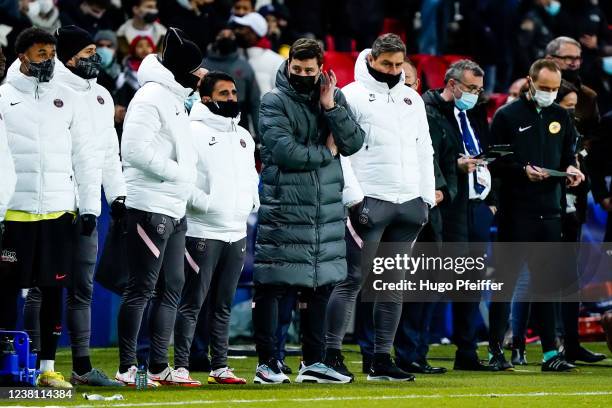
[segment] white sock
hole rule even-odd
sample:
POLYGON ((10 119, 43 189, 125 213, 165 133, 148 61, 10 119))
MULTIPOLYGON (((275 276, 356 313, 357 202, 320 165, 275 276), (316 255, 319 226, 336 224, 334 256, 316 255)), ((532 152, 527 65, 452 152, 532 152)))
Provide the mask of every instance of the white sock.
POLYGON ((40 371, 43 373, 49 371, 55 371, 54 368, 54 360, 41 360, 40 363, 40 371))

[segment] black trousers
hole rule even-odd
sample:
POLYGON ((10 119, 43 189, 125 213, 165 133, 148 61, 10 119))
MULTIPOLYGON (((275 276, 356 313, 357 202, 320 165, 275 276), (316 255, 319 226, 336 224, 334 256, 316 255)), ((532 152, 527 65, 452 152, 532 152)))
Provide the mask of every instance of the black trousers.
MULTIPOLYGON (((479 301, 453 302, 452 307, 453 329, 453 342, 457 348, 456 357, 467 360, 477 360, 477 329, 476 324, 479 311, 479 301)), ((475 247, 474 243, 483 243, 483 245, 490 241, 490 228, 493 222, 494 216, 487 204, 480 200, 470 200, 468 203, 468 241, 475 247)))
POLYGON ((149 359, 149 366, 160 366, 168 363, 168 347, 175 323, 176 314, 185 280, 184 270, 185 236, 187 226, 186 219, 177 220, 165 215, 129 209, 127 215, 127 252, 129 256, 129 275, 128 284, 122 297, 118 320, 118 328, 120 363, 120 368, 125 369, 137 363, 136 352, 137 338, 145 308, 150 299, 152 300, 149 313, 151 348, 149 359))
MULTIPOLYGON (((525 214, 515 214, 505 214, 500 220, 499 231, 499 238, 501 242, 561 242, 561 217, 535 217, 525 214)), ((549 277, 539 273, 534 266, 534 256, 526 251, 520 250, 511 256, 504 256, 504 265, 498 265, 498 268, 504 268, 500 275, 505 277, 505 284, 509 289, 514 288, 522 267, 527 263, 530 270, 530 284, 539 287, 544 287, 549 277)), ((555 325, 556 319, 554 302, 533 302, 532 307, 533 318, 541 339, 543 352, 555 350, 555 340, 556 334, 555 325)), ((510 312, 510 302, 497 302, 493 301, 490 306, 489 316, 490 320, 490 329, 489 342, 493 345, 503 343, 504 336, 507 329, 510 312)))
POLYGON ((260 364, 278 356, 278 342, 276 336, 278 325, 279 304, 286 295, 298 292, 300 316, 300 335, 302 346, 302 354, 305 365, 323 361, 325 349, 325 316, 327 304, 332 290, 332 285, 327 285, 315 288, 310 288, 281 285, 255 285, 253 301, 253 315, 254 337, 260 364))

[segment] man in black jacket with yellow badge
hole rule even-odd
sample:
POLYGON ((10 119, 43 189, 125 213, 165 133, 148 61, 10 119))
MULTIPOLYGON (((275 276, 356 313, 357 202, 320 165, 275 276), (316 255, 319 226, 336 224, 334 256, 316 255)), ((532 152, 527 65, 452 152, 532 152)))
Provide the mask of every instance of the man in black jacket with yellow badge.
MULTIPOLYGON (((567 112, 554 102, 561 83, 561 72, 556 64, 549 60, 538 60, 531 66, 528 78, 529 90, 518 100, 500 109, 494 117, 491 132, 497 144, 510 144, 514 154, 496 161, 492 167, 493 176, 500 179, 499 242, 561 242, 561 205, 562 183, 566 178, 554 177, 554 170, 568 173, 566 184, 574 187, 584 181, 584 176, 574 165, 574 145, 576 138, 576 131, 567 112)), ((541 339, 543 352, 542 371, 567 371, 576 368, 564 360, 555 347, 555 318, 553 302, 536 302, 532 309, 541 339)), ((499 370, 509 370, 514 367, 504 359, 502 344, 511 308, 509 302, 492 302, 490 309, 490 347, 489 364, 499 370)), ((532 253, 522 250, 498 264, 507 290, 513 288, 523 265, 527 262, 530 268, 530 285, 548 285, 546 279, 552 280, 550 276, 545 276, 540 268, 536 268, 532 253)), ((512 252, 521 245, 511 247, 512 252)))

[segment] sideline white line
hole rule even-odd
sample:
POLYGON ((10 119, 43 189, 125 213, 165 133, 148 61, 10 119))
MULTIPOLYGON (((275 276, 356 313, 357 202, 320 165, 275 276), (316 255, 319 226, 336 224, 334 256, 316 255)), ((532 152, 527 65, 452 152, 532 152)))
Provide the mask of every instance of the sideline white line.
MULTIPOLYGON (((285 402, 312 402, 335 401, 352 401, 369 400, 372 398, 365 396, 349 396, 345 397, 292 398, 250 399, 218 400, 201 400, 133 403, 115 403, 82 405, 70 406, 74 408, 115 407, 137 407, 191 405, 230 404, 276 403, 285 402)), ((377 396, 376 399, 381 400, 406 400, 429 399, 458 398, 473 398, 478 397, 501 398, 529 397, 568 396, 601 396, 612 395, 612 390, 610 391, 576 392, 538 392, 516 393, 456 394, 447 394, 449 395, 438 394, 377 396)), ((45 406, 45 408, 60 408, 60 406, 45 406)), ((11 407, 28 408, 24 406, 13 406, 11 407)))

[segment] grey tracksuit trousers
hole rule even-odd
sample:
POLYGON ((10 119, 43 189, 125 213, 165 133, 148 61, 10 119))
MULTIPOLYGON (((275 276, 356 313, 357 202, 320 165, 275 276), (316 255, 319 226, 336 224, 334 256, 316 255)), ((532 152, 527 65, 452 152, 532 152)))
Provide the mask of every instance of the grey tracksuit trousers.
MULTIPOLYGON (((346 279, 334 288, 327 306, 327 325, 326 348, 341 349, 343 339, 348 327, 356 298, 372 266, 372 259, 363 259, 362 249, 357 241, 361 240, 369 245, 377 245, 381 242, 413 242, 426 222, 428 215, 428 206, 420 197, 401 204, 396 204, 366 196, 362 203, 351 209, 350 218, 352 229, 348 228, 346 232, 348 274, 346 279)), ((398 293, 392 302, 375 301, 373 311, 375 338, 375 353, 390 353, 402 310, 402 294, 398 293)), ((372 246, 368 252, 375 252, 372 246)))
POLYGON ((185 280, 184 274, 185 235, 187 227, 186 217, 178 220, 165 215, 129 209, 127 215, 127 247, 129 271, 128 284, 123 294, 118 319, 118 328, 120 363, 120 368, 125 369, 137 364, 136 353, 137 337, 147 302, 152 299, 149 314, 151 347, 149 358, 149 367, 168 364, 168 348, 175 322, 177 308, 185 280))
POLYGON ((174 332, 175 367, 189 367, 189 356, 199 313, 207 313, 210 331, 211 366, 213 370, 227 366, 227 358, 229 343, 229 327, 232 303, 243 266, 246 252, 246 238, 232 243, 216 240, 187 237, 186 241, 185 264, 185 273, 186 281, 181 300, 178 310, 174 332), (201 310, 207 296, 211 296, 207 310, 201 310))

